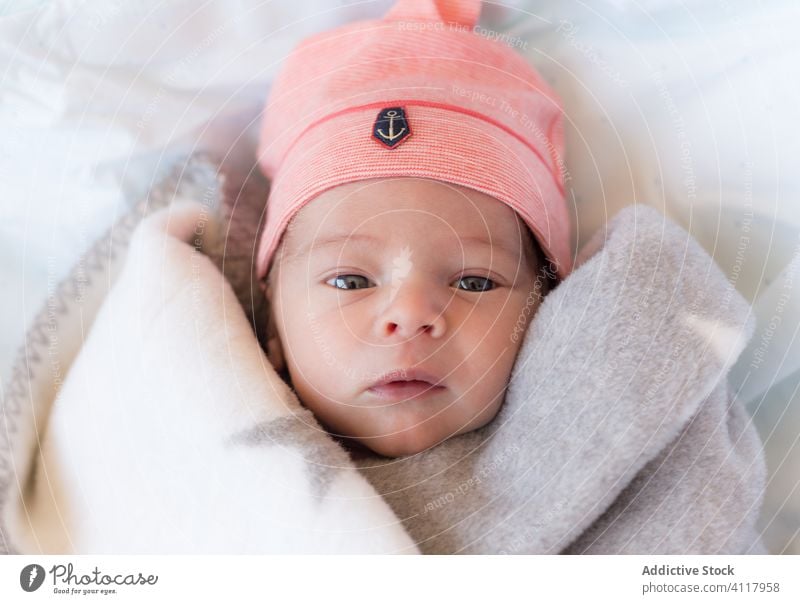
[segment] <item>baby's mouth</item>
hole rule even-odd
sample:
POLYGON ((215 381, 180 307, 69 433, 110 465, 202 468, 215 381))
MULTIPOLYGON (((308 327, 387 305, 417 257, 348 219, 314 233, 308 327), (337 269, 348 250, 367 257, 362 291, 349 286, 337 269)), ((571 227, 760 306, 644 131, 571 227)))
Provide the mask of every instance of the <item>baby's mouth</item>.
POLYGON ((393 400, 404 400, 412 398, 423 398, 437 394, 445 390, 445 386, 436 385, 426 381, 419 380, 401 381, 399 380, 373 386, 368 390, 382 399, 393 400))
POLYGON ((446 389, 438 377, 422 370, 414 369, 399 369, 387 373, 367 390, 382 399, 395 400, 403 400, 411 398, 424 398, 441 392, 446 389))

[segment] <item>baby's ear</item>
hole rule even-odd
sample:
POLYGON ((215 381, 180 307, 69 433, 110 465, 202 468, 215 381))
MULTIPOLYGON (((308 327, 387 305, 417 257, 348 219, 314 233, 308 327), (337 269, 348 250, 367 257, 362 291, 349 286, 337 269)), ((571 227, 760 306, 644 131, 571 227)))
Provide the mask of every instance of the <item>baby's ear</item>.
POLYGON ((270 362, 278 373, 283 372, 286 367, 282 349, 282 345, 279 338, 276 333, 275 335, 268 338, 267 343, 267 355, 270 362))
POLYGON ((280 338, 275 325, 274 316, 272 310, 272 290, 268 281, 265 288, 265 294, 267 318, 266 331, 265 337, 266 341, 266 351, 269 360, 276 370, 278 372, 284 371, 286 367, 280 338))

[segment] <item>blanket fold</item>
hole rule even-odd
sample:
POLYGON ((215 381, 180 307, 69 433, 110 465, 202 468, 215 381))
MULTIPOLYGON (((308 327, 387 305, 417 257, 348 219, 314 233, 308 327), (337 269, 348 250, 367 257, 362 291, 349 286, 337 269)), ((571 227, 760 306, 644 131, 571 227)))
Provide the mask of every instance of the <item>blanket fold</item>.
POLYGON ((686 232, 653 209, 639 204, 619 212, 582 252, 577 269, 545 299, 527 329, 501 411, 490 424, 417 455, 393 460, 374 455, 354 461, 323 429, 267 361, 244 309, 241 283, 230 283, 203 252, 222 231, 209 204, 196 202, 221 195, 215 167, 195 162, 163 200, 164 209, 136 208, 138 218, 116 226, 116 244, 89 254, 90 278, 82 290, 65 285, 54 294, 58 313, 43 312, 35 323, 2 397, 4 428, 0 444, 0 547, 18 553, 669 553, 763 553, 755 527, 766 477, 759 438, 725 378, 755 328, 748 306, 701 247, 686 232), (91 325, 86 336, 77 326, 91 325))
POLYGON ((555 553, 563 551, 593 553, 738 553, 762 546, 753 531, 763 492, 765 469, 757 435, 739 403, 730 400, 725 375, 755 330, 748 306, 701 247, 683 230, 649 207, 638 205, 620 212, 591 245, 598 250, 544 300, 525 337, 503 408, 491 424, 417 456, 392 462, 370 459, 361 462, 362 471, 389 502, 425 553, 555 553))
POLYGON ((72 553, 243 553, 416 552, 415 547, 388 507, 350 466, 347 456, 321 429, 268 364, 232 290, 211 261, 190 245, 204 221, 202 205, 175 201, 168 209, 146 218, 133 237, 124 269, 102 307, 53 405, 26 492, 6 502, 5 519, 13 543, 21 552, 72 553))

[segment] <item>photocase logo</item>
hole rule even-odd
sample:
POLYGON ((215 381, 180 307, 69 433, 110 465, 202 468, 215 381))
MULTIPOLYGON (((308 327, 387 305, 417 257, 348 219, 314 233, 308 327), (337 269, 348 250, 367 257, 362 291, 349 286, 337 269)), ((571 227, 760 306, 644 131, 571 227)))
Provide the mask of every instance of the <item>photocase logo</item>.
POLYGON ((103 572, 96 566, 88 573, 76 572, 71 562, 66 565, 56 564, 46 571, 40 564, 31 564, 24 567, 20 573, 20 587, 27 592, 33 592, 39 589, 43 584, 47 574, 51 574, 53 594, 77 594, 86 595, 95 594, 102 595, 117 594, 119 586, 132 586, 155 585, 158 581, 158 575, 138 573, 127 573, 107 574, 103 572))
POLYGON ((27 592, 34 592, 43 584, 45 577, 45 571, 43 567, 37 564, 30 564, 23 568, 20 574, 20 584, 22 589, 27 592))

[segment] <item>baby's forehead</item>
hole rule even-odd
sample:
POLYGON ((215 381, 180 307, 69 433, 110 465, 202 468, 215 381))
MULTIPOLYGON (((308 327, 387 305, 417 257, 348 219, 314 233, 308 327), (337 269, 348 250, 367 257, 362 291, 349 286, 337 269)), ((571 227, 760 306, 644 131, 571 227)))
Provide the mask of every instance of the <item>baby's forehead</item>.
POLYGON ((289 229, 294 225, 296 233, 306 237, 349 229, 355 231, 375 226, 377 231, 389 228, 393 232, 404 227, 446 230, 460 236, 483 234, 494 235, 499 238, 506 236, 518 236, 523 223, 516 211, 503 201, 477 190, 437 180, 404 177, 400 178, 379 178, 349 183, 328 189, 299 208, 290 222, 289 229))
POLYGON ((535 241, 527 226, 521 221, 521 229, 512 239, 493 236, 491 232, 477 231, 473 228, 451 228, 446 234, 441 231, 434 234, 424 229, 397 229, 391 232, 372 229, 332 228, 320 229, 314 234, 299 228, 292 232, 295 236, 290 243, 284 242, 278 254, 282 264, 291 264, 310 261, 313 257, 326 258, 333 255, 356 253, 362 258, 364 254, 375 260, 382 257, 391 258, 394 263, 398 257, 410 257, 422 252, 430 262, 438 260, 452 262, 453 254, 464 259, 472 257, 477 253, 484 258, 493 258, 502 264, 507 263, 514 265, 521 261, 535 271, 540 261, 535 241))
POLYGON ((362 248, 368 250, 370 244, 377 250, 408 246, 419 249, 445 248, 457 251, 461 246, 487 244, 494 249, 504 249, 518 257, 522 250, 530 258, 535 245, 528 227, 517 213, 504 202, 482 192, 440 181, 407 177, 403 178, 380 178, 348 183, 325 191, 299 208, 287 227, 278 251, 285 261, 306 257, 316 247, 362 248))
POLYGON ((384 216, 376 216, 375 220, 364 219, 360 222, 353 221, 349 215, 342 219, 332 220, 311 229, 309 224, 303 227, 298 224, 294 229, 289 230, 287 247, 293 250, 298 250, 326 246, 371 243, 381 247, 414 242, 447 245, 462 245, 481 244, 494 245, 514 251, 521 249, 530 238, 530 231, 521 219, 516 229, 497 229, 496 224, 488 221, 483 224, 464 221, 447 221, 444 217, 429 213, 414 215, 412 219, 405 216, 392 220, 384 216))

